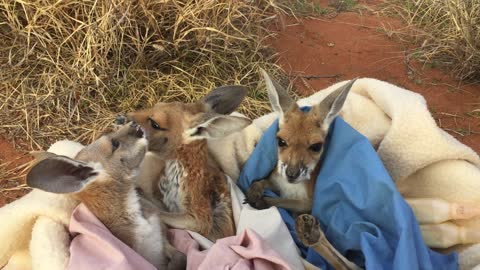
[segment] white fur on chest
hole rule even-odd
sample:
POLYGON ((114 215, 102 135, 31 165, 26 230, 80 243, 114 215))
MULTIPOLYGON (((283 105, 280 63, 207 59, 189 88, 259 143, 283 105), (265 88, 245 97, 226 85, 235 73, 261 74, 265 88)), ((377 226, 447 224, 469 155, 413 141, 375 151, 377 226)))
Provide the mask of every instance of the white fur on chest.
POLYGON ((164 242, 162 229, 159 217, 155 215, 152 215, 148 217, 144 217, 141 209, 140 200, 136 191, 132 188, 128 195, 127 202, 127 213, 133 218, 134 226, 133 233, 134 231, 134 242, 132 248, 136 251, 151 263, 157 267, 163 265, 165 261, 164 253, 164 242))
POLYGON ((307 189, 305 182, 296 183, 296 184, 289 183, 287 179, 285 179, 280 175, 277 173, 272 173, 272 174, 269 180, 273 183, 273 185, 279 190, 281 198, 298 199, 303 199, 308 198, 308 194, 307 189))
POLYGON ((183 166, 176 160, 166 160, 165 165, 164 174, 160 178, 158 185, 159 189, 163 196, 163 202, 165 206, 169 212, 180 212, 184 211, 181 201, 182 198, 180 188, 180 184, 183 178, 187 176, 183 166))

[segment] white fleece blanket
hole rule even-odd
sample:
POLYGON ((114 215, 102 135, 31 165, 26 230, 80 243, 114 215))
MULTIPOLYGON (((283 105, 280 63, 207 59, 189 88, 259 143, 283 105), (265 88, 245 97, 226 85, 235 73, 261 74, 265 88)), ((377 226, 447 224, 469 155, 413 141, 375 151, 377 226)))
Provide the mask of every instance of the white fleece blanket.
MULTIPOLYGON (((20 199, 0 208, 0 267, 4 266, 4 270, 34 269, 39 270, 64 270, 68 262, 70 237, 67 229, 71 214, 78 202, 65 196, 45 192, 38 190, 34 190, 20 199)), ((69 141, 59 141, 51 146, 47 151, 61 155, 73 157, 84 147, 80 144, 69 141)))
MULTIPOLYGON (((402 195, 407 198, 441 198, 451 202, 474 203, 480 205, 480 160, 477 154, 470 148, 460 142, 437 126, 427 107, 426 101, 421 95, 383 81, 369 78, 363 78, 357 80, 353 86, 340 115, 347 122, 353 127, 368 138, 377 150, 379 155, 395 182, 402 195)), ((460 269, 471 269, 478 264, 480 269, 480 245, 476 244, 464 250, 467 246, 463 245, 454 248, 460 251, 459 256, 460 269)), ((344 81, 331 86, 297 102, 301 106, 310 106, 318 103, 334 90, 348 82, 344 81)), ((276 115, 270 114, 255 120, 254 124, 264 129, 268 128, 276 115)), ((468 220, 454 222, 460 225, 475 226, 480 229, 480 217, 468 220)))

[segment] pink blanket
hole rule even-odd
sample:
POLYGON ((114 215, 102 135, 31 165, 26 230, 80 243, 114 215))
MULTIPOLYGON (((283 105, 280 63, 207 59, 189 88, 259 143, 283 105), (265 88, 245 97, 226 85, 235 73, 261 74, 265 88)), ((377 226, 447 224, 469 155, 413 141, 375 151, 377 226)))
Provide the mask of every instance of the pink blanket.
POLYGON ((184 230, 171 230, 171 241, 176 248, 187 255, 187 269, 197 269, 201 270, 216 269, 233 269, 237 270, 250 269, 272 269, 285 270, 290 268, 286 262, 280 258, 278 254, 268 246, 262 238, 252 230, 246 229, 242 234, 217 240, 214 245, 207 250, 200 251, 198 243, 184 230))
MULTIPOLYGON (((85 205, 80 204, 73 212, 70 223, 70 232, 74 237, 70 246, 70 260, 66 270, 101 269, 110 270, 155 270, 154 266, 147 262, 144 258, 114 236, 110 232, 88 209, 85 205)), ((171 243, 179 250, 187 254, 187 269, 233 269, 237 270, 244 269, 291 269, 288 265, 275 251, 268 247, 264 240, 252 230, 247 229, 240 235, 219 239, 212 247, 207 250, 200 251, 198 243, 184 230, 170 230, 171 243)))
POLYGON ((74 236, 71 242, 70 249, 70 259, 66 270, 89 270, 93 269, 114 270, 134 270, 138 269, 147 270, 153 270, 157 269, 128 246, 114 236, 88 209, 84 204, 80 204, 75 209, 72 214, 69 228, 70 234, 74 236))

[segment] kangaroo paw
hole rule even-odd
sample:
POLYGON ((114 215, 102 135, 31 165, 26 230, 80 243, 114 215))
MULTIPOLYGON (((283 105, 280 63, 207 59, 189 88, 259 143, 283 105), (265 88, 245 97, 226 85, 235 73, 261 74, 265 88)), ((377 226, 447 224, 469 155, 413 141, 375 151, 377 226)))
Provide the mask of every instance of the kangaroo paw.
POLYGON ((318 243, 321 239, 325 237, 316 218, 314 216, 307 214, 303 214, 298 216, 296 220, 295 227, 297 234, 299 240, 307 246, 312 246, 318 243))
POLYGON ((269 207, 269 206, 265 201, 263 198, 264 185, 261 180, 253 183, 247 191, 246 196, 245 202, 249 204, 253 207, 257 209, 265 209, 269 207))

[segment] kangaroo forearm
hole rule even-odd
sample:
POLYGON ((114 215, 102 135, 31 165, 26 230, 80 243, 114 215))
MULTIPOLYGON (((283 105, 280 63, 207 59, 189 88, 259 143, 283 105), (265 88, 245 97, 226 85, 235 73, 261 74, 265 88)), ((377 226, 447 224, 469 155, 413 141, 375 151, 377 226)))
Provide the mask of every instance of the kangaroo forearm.
POLYGON ((312 200, 308 199, 295 199, 275 198, 265 197, 264 199, 268 205, 287 209, 292 211, 296 213, 308 213, 311 211, 312 207, 312 200))
POLYGON ((323 239, 311 247, 326 260, 330 264, 335 268, 333 269, 342 270, 347 270, 360 269, 359 267, 352 263, 336 250, 326 239, 323 239))

